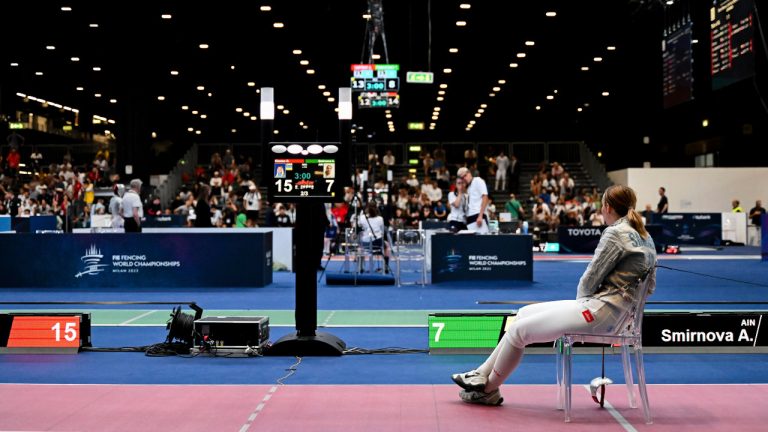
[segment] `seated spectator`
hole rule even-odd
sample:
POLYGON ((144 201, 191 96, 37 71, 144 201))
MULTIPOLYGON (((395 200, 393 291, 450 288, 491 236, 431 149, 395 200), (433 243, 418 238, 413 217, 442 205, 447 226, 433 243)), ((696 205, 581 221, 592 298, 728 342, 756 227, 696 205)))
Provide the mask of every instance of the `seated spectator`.
POLYGON ((162 214, 162 208, 160 198, 156 196, 152 200, 145 208, 145 212, 150 216, 158 216, 162 214))
POLYGON ((441 221, 445 221, 447 217, 448 212, 445 204, 441 199, 434 204, 433 212, 436 218, 441 221))
POLYGON ((293 225, 290 217, 287 213, 285 206, 281 204, 277 204, 276 223, 276 227, 292 227, 293 225))

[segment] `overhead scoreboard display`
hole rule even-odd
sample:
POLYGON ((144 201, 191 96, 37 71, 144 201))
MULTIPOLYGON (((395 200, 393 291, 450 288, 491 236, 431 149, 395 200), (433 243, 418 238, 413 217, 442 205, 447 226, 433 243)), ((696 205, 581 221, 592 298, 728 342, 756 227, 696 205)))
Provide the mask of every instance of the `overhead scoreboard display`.
POLYGON ((89 313, 67 313, 6 313, 0 314, 0 354, 75 354, 83 347, 91 347, 91 317, 89 313))
POLYGON ((351 68, 353 75, 351 78, 351 87, 353 92, 359 92, 358 99, 358 108, 398 108, 400 104, 399 90, 400 86, 400 79, 398 76, 399 64, 352 64, 351 68))
POLYGON ((754 5, 753 0, 716 0, 710 10, 711 65, 712 87, 716 90, 754 75, 755 52, 754 31, 754 5))
POLYGON ((693 99, 693 58, 692 53, 693 27, 692 22, 688 21, 678 28, 665 30, 664 38, 662 42, 663 77, 663 103, 665 109, 693 99))
POLYGON ((343 178, 348 169, 346 159, 338 142, 286 143, 275 143, 269 143, 269 153, 270 157, 265 168, 272 171, 272 180, 268 182, 268 193, 270 202, 297 202, 310 201, 335 202, 343 200, 343 178))

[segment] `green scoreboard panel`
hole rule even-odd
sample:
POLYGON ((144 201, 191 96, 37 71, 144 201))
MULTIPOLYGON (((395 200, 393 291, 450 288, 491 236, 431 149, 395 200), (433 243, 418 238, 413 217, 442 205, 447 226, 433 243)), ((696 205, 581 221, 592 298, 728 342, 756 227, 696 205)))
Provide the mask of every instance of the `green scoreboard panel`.
POLYGON ((428 320, 430 354, 444 354, 461 353, 465 354, 480 353, 487 353, 495 347, 506 329, 507 324, 514 315, 509 313, 470 314, 466 313, 436 313, 429 315, 428 320))

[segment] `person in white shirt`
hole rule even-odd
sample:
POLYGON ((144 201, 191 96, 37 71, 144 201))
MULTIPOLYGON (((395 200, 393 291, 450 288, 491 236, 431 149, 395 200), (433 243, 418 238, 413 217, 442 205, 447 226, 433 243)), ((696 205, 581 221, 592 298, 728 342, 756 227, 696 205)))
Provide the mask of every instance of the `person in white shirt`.
POLYGON ((488 202, 488 192, 486 183, 482 178, 473 176, 469 169, 465 167, 460 167, 457 173, 457 177, 463 179, 468 185, 467 192, 468 200, 466 214, 467 212, 467 228, 472 231, 481 234, 488 233, 488 219, 486 213, 488 202))
POLYGON ((509 159, 502 150, 496 158, 496 164, 497 168, 496 173, 494 190, 497 191, 506 191, 507 173, 510 163, 509 159), (498 187, 501 183, 501 188, 498 187))
POLYGON ((124 224, 125 232, 141 232, 141 219, 143 216, 143 204, 140 197, 142 182, 140 179, 133 179, 130 183, 130 189, 124 193, 122 204, 122 213, 124 220, 124 224))
POLYGON ((243 199, 245 206, 247 219, 251 221, 255 227, 258 220, 261 204, 261 196, 259 191, 256 185, 252 181, 249 186, 249 191, 243 195, 243 199))
POLYGON ((122 213, 122 197, 125 191, 125 186, 122 184, 115 184, 113 188, 114 196, 111 198, 108 209, 110 214, 112 215, 111 224, 111 228, 123 228, 124 224, 124 221, 122 213))
POLYGON ((388 169, 392 169, 392 167, 395 163, 395 156, 393 155, 391 150, 387 150, 386 153, 383 158, 383 163, 386 167, 388 169))
POLYGON ((383 218, 379 212, 378 207, 374 201, 369 201, 364 212, 362 212, 357 222, 358 227, 362 229, 360 240, 366 247, 370 247, 373 254, 379 254, 383 255, 385 263, 385 273, 389 273, 389 246, 385 239, 386 226, 383 218))

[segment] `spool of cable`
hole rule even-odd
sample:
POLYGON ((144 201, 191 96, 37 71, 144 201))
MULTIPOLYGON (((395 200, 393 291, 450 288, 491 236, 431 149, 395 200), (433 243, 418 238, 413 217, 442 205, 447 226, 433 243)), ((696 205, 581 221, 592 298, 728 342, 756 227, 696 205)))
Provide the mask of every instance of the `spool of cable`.
POLYGON ((195 316, 181 312, 181 306, 174 308, 170 315, 171 319, 167 323, 168 337, 167 335, 166 343, 173 343, 176 341, 181 342, 191 347, 193 345, 194 337, 194 317, 195 316))

